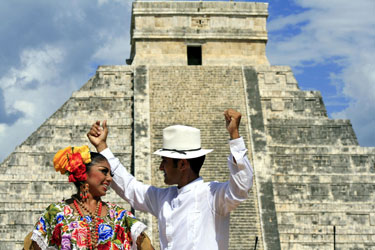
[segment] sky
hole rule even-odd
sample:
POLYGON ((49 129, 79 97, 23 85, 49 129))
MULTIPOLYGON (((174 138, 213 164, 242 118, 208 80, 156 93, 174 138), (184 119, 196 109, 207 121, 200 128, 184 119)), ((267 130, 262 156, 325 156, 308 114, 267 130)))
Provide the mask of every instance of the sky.
MULTIPOLYGON (((0 163, 23 142, 44 122, 69 99, 72 93, 84 85, 94 75, 98 65, 123 65, 130 54, 130 24, 131 0, 67 0, 61 1, 39 0, 5 0, 0 3, 0 163)), ((267 57, 272 65, 286 65, 290 66, 302 90, 317 90, 321 92, 329 117, 333 119, 350 119, 361 146, 375 147, 375 0, 270 0, 257 2, 269 2, 267 57)))

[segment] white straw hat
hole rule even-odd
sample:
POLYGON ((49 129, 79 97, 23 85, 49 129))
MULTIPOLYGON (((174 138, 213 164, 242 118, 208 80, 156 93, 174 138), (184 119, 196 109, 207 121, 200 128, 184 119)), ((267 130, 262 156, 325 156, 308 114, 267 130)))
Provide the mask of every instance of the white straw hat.
POLYGON ((158 155, 170 158, 181 159, 190 159, 199 157, 207 154, 213 151, 212 149, 201 149, 200 130, 196 128, 182 125, 174 125, 163 129, 163 148, 156 151, 153 153, 158 155))

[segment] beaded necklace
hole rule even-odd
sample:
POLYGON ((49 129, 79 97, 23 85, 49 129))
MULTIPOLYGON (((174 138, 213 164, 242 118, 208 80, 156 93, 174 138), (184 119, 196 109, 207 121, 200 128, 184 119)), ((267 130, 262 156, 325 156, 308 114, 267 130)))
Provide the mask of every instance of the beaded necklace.
POLYGON ((92 250, 97 249, 97 244, 99 236, 98 234, 98 230, 100 222, 99 218, 101 214, 102 208, 102 202, 98 201, 95 212, 96 213, 92 214, 83 202, 75 198, 74 199, 74 203, 75 207, 79 214, 83 219, 86 223, 85 223, 87 230, 87 242, 86 242, 89 248, 88 249, 92 250), (80 207, 81 207, 89 214, 92 219, 90 223, 88 223, 81 210, 80 207))

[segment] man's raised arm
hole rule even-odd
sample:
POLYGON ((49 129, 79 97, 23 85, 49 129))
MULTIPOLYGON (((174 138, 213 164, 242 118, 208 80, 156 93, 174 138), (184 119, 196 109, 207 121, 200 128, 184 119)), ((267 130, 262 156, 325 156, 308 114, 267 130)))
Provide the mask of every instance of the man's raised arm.
POLYGON ((227 109, 224 113, 226 123, 226 127, 230 137, 229 145, 231 154, 228 158, 228 165, 230 172, 230 177, 228 182, 220 184, 217 184, 217 191, 215 195, 214 202, 215 211, 222 215, 226 215, 233 210, 243 201, 248 197, 248 192, 252 186, 253 182, 253 170, 247 156, 247 149, 243 139, 239 133, 239 127, 242 114, 232 109, 227 109))

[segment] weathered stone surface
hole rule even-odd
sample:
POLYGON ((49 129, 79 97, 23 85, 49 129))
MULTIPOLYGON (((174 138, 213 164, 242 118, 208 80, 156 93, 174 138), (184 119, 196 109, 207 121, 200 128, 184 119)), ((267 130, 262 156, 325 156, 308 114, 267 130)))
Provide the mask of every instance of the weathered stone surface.
POLYGON ((265 55, 265 46, 267 41, 266 20, 268 15, 266 3, 254 3, 238 2, 234 3, 224 2, 177 2, 171 1, 167 2, 133 2, 132 35, 132 47, 131 60, 134 65, 150 64, 159 65, 187 65, 187 46, 202 46, 202 65, 270 65, 265 55))
MULTIPOLYGON (((349 121, 328 119, 321 96, 318 92, 301 91, 289 88, 296 83, 291 79, 291 85, 276 80, 277 74, 287 70, 264 67, 258 67, 263 116, 266 132, 267 149, 264 154, 254 158, 267 169, 264 176, 258 173, 257 178, 264 178, 271 181, 273 186, 273 199, 276 213, 279 238, 281 249, 333 249, 333 227, 336 226, 336 249, 375 249, 374 236, 375 231, 372 212, 375 199, 375 184, 374 177, 375 148, 359 148, 355 134, 349 121)), ((289 73, 287 78, 292 79, 289 73)))

